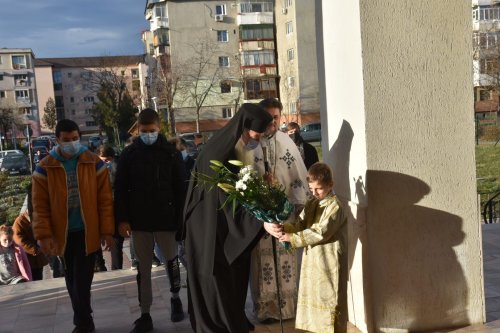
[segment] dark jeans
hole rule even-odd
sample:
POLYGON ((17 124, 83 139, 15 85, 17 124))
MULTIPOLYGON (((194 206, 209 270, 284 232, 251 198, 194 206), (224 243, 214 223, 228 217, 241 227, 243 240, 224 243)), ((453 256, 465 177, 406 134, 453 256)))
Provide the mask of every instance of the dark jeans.
POLYGON ((43 278, 43 267, 41 268, 31 268, 32 276, 32 280, 35 281, 42 280, 43 278))
POLYGON ((74 313, 73 322, 75 326, 84 326, 88 325, 92 322, 91 295, 90 291, 94 273, 95 257, 95 253, 91 253, 90 255, 86 255, 85 244, 85 236, 84 231, 73 232, 68 234, 66 249, 64 256, 65 270, 65 279, 68 292, 71 300, 74 313))
POLYGON ((112 270, 121 269, 123 268, 123 248, 124 238, 120 236, 113 236, 115 242, 115 246, 111 248, 111 263, 112 261, 111 268, 112 270))
POLYGON ((55 256, 48 256, 49 264, 53 272, 53 278, 56 278, 64 276, 64 268, 61 259, 61 257, 55 256))

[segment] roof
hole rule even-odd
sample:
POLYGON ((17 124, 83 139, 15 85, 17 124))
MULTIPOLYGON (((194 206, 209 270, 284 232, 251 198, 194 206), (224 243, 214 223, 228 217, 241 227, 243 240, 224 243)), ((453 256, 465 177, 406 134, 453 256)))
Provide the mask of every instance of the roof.
POLYGON ((126 55, 124 56, 111 56, 89 57, 58 58, 45 58, 35 59, 35 67, 40 66, 69 67, 101 67, 112 66, 135 65, 139 64, 144 62, 144 55, 126 55))
POLYGON ((8 54, 25 53, 29 53, 33 55, 34 58, 34 54, 31 48, 10 48, 2 47, 4 48, 0 48, 0 53, 4 54, 8 54))

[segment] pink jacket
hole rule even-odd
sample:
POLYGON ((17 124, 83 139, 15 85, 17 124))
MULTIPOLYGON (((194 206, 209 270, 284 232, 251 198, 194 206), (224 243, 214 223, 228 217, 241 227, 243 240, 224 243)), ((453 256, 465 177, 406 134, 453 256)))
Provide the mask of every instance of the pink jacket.
POLYGON ((13 243, 15 254, 16 259, 21 275, 28 281, 32 281, 32 277, 31 268, 28 260, 27 255, 23 248, 18 245, 15 243, 13 243))

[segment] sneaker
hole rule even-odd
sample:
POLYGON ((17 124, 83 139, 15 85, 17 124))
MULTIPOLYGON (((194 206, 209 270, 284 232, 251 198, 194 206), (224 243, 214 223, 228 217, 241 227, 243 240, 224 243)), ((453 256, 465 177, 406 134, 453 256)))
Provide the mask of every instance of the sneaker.
POLYGON ((183 313, 182 303, 179 297, 175 298, 171 298, 171 321, 174 322, 178 322, 183 320, 184 318, 184 311, 183 313))
POLYGON ((72 333, 90 333, 95 332, 95 326, 93 322, 93 321, 88 325, 83 325, 77 326, 73 329, 72 333))
POLYGON ((131 266, 131 270, 137 270, 138 266, 138 261, 134 259, 133 261, 132 259, 131 266))
POLYGON ((149 313, 145 313, 147 314, 142 314, 140 318, 137 319, 134 323, 135 327, 134 328, 130 333, 143 333, 148 332, 153 330, 153 324, 152 319, 149 313))
POLYGON ((153 257, 152 262, 152 267, 157 267, 161 265, 161 264, 160 260, 156 257, 153 257))

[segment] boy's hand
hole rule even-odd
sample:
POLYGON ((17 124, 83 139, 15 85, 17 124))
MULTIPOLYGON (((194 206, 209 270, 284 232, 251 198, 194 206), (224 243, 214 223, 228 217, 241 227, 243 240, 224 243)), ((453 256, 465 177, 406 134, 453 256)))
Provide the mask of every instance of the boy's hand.
POLYGON ((278 238, 282 235, 283 227, 283 226, 279 224, 271 223, 264 222, 264 229, 270 234, 274 237, 278 238))
POLYGON ((54 249, 54 243, 53 238, 49 237, 51 238, 47 238, 39 240, 38 239, 38 243, 42 252, 48 255, 50 255, 53 253, 54 249))
POLYGON ((291 240, 290 234, 286 233, 285 233, 279 237, 279 241, 282 242, 290 242, 291 240))
POLYGON ((115 246, 115 243, 113 237, 109 235, 106 235, 101 237, 101 246, 103 246, 105 251, 110 251, 108 250, 112 249, 110 248, 115 246))
POLYGON ((125 237, 130 237, 131 233, 131 228, 129 223, 127 222, 120 222, 119 227, 119 232, 120 236, 125 237))

